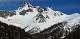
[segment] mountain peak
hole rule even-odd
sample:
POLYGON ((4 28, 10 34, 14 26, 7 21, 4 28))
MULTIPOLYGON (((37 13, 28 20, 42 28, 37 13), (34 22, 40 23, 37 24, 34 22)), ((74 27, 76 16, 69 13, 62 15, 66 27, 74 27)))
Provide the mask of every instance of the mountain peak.
POLYGON ((25 6, 21 7, 20 7, 16 10, 14 11, 16 11, 15 14, 17 14, 10 17, 9 15, 5 20, 4 18, 0 17, 0 21, 5 22, 5 23, 17 26, 23 29, 25 28, 25 30, 27 32, 31 30, 35 31, 35 32, 32 33, 37 33, 47 28, 52 26, 53 25, 57 23, 64 22, 64 21, 69 22, 66 24, 71 26, 66 26, 68 27, 73 26, 71 25, 77 23, 77 24, 80 22, 78 22, 80 18, 80 14, 76 14, 78 13, 72 15, 68 15, 63 13, 59 11, 55 11, 52 9, 48 7, 45 9, 46 8, 42 8, 38 6, 36 7, 37 6, 33 6, 30 4, 26 3, 25 6), (40 28, 37 30, 35 29, 40 28), (76 18, 77 19, 74 18, 75 16, 76 18), (76 22, 74 21, 77 20, 76 22), (26 28, 24 27, 28 27, 26 28), (71 23, 72 23, 73 24, 71 24, 71 23), (33 29, 34 29, 35 30, 33 30, 33 29))

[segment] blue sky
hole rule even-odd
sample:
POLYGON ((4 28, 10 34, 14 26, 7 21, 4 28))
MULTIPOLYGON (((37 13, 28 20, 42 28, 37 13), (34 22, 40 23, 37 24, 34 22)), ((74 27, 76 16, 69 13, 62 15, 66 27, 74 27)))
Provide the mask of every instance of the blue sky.
POLYGON ((20 6, 21 2, 20 0, 0 0, 0 10, 12 10, 16 9, 20 6))
MULTIPOLYGON (((69 14, 76 13, 80 13, 80 0, 28 0, 25 2, 29 2, 33 5, 36 6, 47 7, 51 7, 55 10, 63 12, 69 14)), ((3 10, 13 10, 19 7, 21 3, 21 0, 0 0, 0 9, 3 10)))

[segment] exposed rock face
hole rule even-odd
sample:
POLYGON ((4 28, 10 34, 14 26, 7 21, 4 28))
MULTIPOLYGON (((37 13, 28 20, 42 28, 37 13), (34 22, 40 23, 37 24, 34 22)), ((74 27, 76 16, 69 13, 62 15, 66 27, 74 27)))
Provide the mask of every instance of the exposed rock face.
MULTIPOLYGON (((65 23, 63 22, 61 23, 56 24, 51 27, 49 27, 49 28, 44 30, 39 33, 33 34, 33 36, 34 36, 38 39, 62 39, 59 37, 62 37, 64 35, 65 31, 63 27, 64 27, 65 23)), ((65 35, 66 35, 66 34, 65 33, 65 35)))
POLYGON ((14 13, 6 11, 1 11, 0 14, 0 39, 79 39, 80 33, 80 14, 76 14, 78 13, 72 15, 68 15, 61 13, 63 12, 55 11, 50 8, 45 9, 37 7, 38 8, 33 8, 32 6, 26 5, 20 9, 16 10, 16 12, 14 13), (3 18, 8 17, 5 19, 3 18))
POLYGON ((32 38, 30 34, 26 32, 26 34, 24 30, 18 27, 11 25, 5 24, 7 23, 0 22, 0 39, 25 39, 32 38))
POLYGON ((64 30, 64 27, 66 25, 67 22, 63 22, 53 25, 52 27, 50 27, 40 32, 40 33, 35 33, 35 34, 32 34, 36 39, 80 39, 80 25, 78 24, 73 26, 73 27, 71 27, 73 31, 70 32, 65 30, 64 30), (75 27, 74 26, 75 26, 75 27), (74 28, 73 27, 74 27, 74 28))
POLYGON ((38 22, 39 23, 45 22, 46 18, 40 13, 38 13, 35 18, 36 18, 36 19, 38 22))
POLYGON ((74 25, 76 26, 73 30, 75 31, 73 31, 67 35, 64 39, 80 39, 80 25, 74 25))
POLYGON ((7 11, 0 11, 0 17, 6 18, 7 16, 11 16, 16 15, 16 13, 7 11))
POLYGON ((79 35, 80 37, 80 25, 74 25, 77 26, 73 28, 72 26, 73 31, 68 33, 66 33, 68 32, 64 30, 64 27, 67 22, 63 22, 53 25, 51 26, 53 27, 50 27, 40 32, 41 33, 29 34, 30 33, 23 31, 25 30, 18 27, 11 25, 9 25, 0 21, 0 39, 76 39, 80 38, 79 35), (65 38, 61 38, 64 36, 65 36, 65 38))

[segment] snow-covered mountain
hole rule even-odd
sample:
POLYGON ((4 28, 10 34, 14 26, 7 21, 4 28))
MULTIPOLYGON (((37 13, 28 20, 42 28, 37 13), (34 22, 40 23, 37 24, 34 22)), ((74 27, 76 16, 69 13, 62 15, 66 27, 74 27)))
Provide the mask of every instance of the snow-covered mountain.
MULTIPOLYGON (((25 6, 21 7, 16 10, 15 11, 16 14, 11 16, 6 16, 6 18, 2 17, 0 17, 0 21, 1 21, 9 25, 13 25, 21 28, 25 30, 25 32, 29 32, 31 34, 39 33, 45 30, 46 29, 50 28, 51 27, 56 25, 54 24, 63 23, 61 25, 63 25, 63 27, 60 27, 64 29, 64 31, 71 32, 73 31, 73 28, 71 28, 75 26, 73 25, 78 25, 79 24, 80 26, 80 14, 76 13, 69 15, 63 13, 59 11, 55 11, 52 9, 48 7, 45 9, 38 6, 35 6, 35 7, 31 5, 26 3, 25 6), (64 24, 65 21, 65 26, 64 24)), ((55 28, 53 29, 57 29, 57 27, 55 28)), ((60 38, 62 38, 65 36, 63 35, 64 36, 60 38)), ((60 25, 57 26, 59 27, 60 25)))

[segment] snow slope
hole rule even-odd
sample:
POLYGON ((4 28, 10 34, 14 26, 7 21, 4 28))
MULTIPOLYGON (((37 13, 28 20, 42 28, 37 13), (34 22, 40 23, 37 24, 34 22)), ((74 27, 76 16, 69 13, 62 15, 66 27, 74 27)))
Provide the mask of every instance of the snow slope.
POLYGON ((38 9, 39 7, 34 8, 36 7, 28 7, 32 5, 25 4, 25 6, 24 7, 20 7, 17 11, 16 9, 16 15, 15 15, 11 17, 8 16, 6 19, 2 17, 0 17, 0 21, 1 21, 10 25, 14 25, 23 29, 25 29, 26 32, 32 31, 32 33, 37 33, 44 30, 44 29, 48 29, 46 28, 50 27, 55 24, 66 21, 67 23, 65 27, 63 28, 68 28, 66 27, 70 28, 75 24, 79 24, 80 22, 80 14, 77 13, 69 15, 63 13, 58 11, 55 11, 48 7, 46 12, 45 10, 44 12, 44 10, 42 7, 43 12, 38 12, 38 9), (31 9, 34 11, 32 12, 28 12, 26 11, 25 15, 20 15, 20 11, 21 12, 25 10, 29 10, 27 9, 31 9), (71 26, 66 26, 69 25, 71 26))

